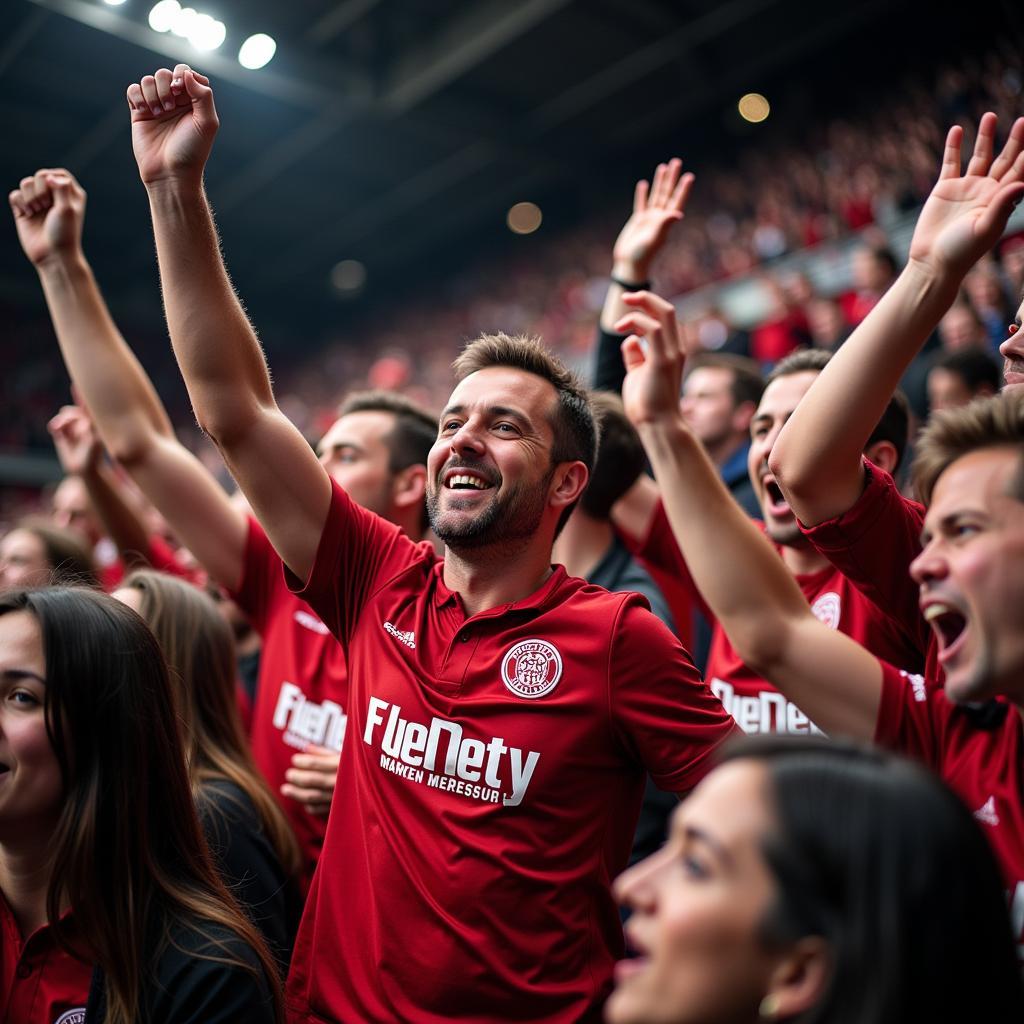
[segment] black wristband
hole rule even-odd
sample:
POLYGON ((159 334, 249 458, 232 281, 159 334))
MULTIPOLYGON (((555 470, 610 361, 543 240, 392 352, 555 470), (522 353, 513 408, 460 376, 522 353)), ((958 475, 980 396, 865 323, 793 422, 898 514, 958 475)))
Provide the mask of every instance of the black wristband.
POLYGON ((617 285, 627 291, 632 292, 636 292, 644 290, 649 290, 651 287, 651 282, 647 280, 635 283, 629 283, 611 274, 610 279, 612 283, 617 285))

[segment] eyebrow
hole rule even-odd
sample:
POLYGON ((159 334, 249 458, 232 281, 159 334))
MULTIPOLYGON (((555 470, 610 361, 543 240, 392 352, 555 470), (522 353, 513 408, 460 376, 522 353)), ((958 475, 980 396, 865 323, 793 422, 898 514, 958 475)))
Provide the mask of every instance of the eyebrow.
POLYGON ((732 855, 724 845, 704 830, 695 826, 685 826, 683 830, 685 838, 703 843, 712 849, 717 856, 730 867, 734 866, 734 859, 732 855))
MULTIPOLYGON (((490 417, 507 417, 515 420, 522 426, 532 430, 532 423, 526 415, 516 409, 505 406, 490 406, 485 409, 490 417)), ((440 418, 442 422, 448 415, 461 415, 465 413, 465 405, 454 405, 446 408, 442 413, 440 418)))
POLYGON ((14 668, 0 670, 0 678, 7 682, 16 682, 25 679, 33 679, 45 686, 47 681, 38 674, 30 670, 14 668))
POLYGON ((342 448, 350 448, 359 452, 363 452, 364 448, 356 442, 342 439, 325 445, 321 442, 317 447, 316 451, 318 455, 322 455, 327 451, 335 451, 342 448))
MULTIPOLYGON (((939 519, 938 524, 939 529, 944 531, 956 522, 956 520, 966 515, 972 515, 981 517, 987 519, 987 515, 983 510, 972 508, 960 508, 946 514, 939 519)), ((929 541, 934 534, 934 529, 925 524, 921 531, 919 539, 923 547, 929 541)))

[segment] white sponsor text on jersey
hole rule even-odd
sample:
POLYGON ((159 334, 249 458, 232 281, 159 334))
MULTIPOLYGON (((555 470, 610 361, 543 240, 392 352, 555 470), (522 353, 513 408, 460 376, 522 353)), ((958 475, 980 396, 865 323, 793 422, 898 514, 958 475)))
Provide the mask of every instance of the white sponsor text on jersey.
POLYGON ((777 691, 761 690, 752 695, 737 694, 733 685, 719 678, 712 678, 710 688, 721 701, 727 713, 731 715, 745 733, 823 734, 821 730, 796 706, 777 691))
POLYGON ((348 716, 339 704, 328 700, 318 703, 308 700, 298 686, 289 682, 282 682, 273 718, 274 727, 284 732, 284 742, 303 751, 308 745, 316 745, 337 751, 342 749, 348 716))

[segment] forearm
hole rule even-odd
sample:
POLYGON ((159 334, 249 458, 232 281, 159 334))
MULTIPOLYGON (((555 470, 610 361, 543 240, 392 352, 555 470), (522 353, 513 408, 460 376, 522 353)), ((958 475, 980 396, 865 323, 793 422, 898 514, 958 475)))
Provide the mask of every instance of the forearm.
POLYGON ((638 427, 659 485, 665 510, 682 554, 697 587, 744 660, 757 667, 775 661, 788 624, 811 614, 802 594, 780 558, 732 498, 698 440, 679 420, 638 427))
POLYGON ((85 256, 78 252, 38 267, 39 275, 61 351, 70 375, 92 413, 104 443, 115 458, 126 463, 155 435, 171 436, 172 429, 165 411, 149 380, 114 324, 85 256))
POLYGON ((862 453, 907 368, 956 296, 957 282, 943 281, 911 263, 822 371, 780 434, 772 453, 770 464, 794 511, 803 522, 816 523, 845 511, 858 497, 863 482, 862 453))
POLYGON ((148 533, 138 510, 128 499, 108 468, 100 464, 82 475, 92 504, 103 525, 106 532, 114 543, 122 560, 127 568, 144 567, 150 565, 150 550, 148 533))
POLYGON ((261 412, 274 406, 268 370, 260 345, 235 293, 222 260, 212 214, 201 186, 161 181, 148 187, 165 308, 172 344, 197 417, 202 427, 220 444, 229 446, 233 434, 246 431, 261 412))

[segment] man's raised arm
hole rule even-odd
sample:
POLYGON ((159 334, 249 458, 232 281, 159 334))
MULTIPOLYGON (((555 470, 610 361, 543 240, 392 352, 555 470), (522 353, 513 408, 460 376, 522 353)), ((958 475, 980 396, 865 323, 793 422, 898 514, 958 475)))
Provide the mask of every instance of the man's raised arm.
POLYGON ((46 168, 25 179, 9 197, 20 242, 39 275, 61 351, 72 380, 85 405, 89 407, 102 442, 211 576, 230 589, 236 588, 241 577, 247 530, 246 520, 202 464, 177 439, 153 385, 114 324, 84 254, 81 239, 86 203, 86 193, 67 170, 46 168))
POLYGON ((699 441, 687 427, 679 411, 678 398, 684 362, 683 347, 673 305, 647 291, 623 299, 634 310, 616 324, 619 331, 632 332, 622 346, 627 373, 622 392, 626 411, 639 432, 663 494, 663 501, 679 546, 696 584, 744 662, 762 674, 827 732, 869 739, 874 736, 882 689, 882 663, 852 640, 818 621, 780 558, 728 492, 699 441))
POLYGON ((179 64, 173 73, 165 68, 129 87, 127 97, 131 112, 133 149, 150 201, 165 308, 172 344, 199 423, 217 445, 283 561, 303 580, 310 572, 331 501, 331 480, 298 430, 276 406, 262 349, 233 289, 221 257, 218 239, 201 178, 219 123, 208 79, 179 64))
POLYGON ((952 302, 967 271, 1001 236, 1011 211, 1024 193, 1024 117, 1017 120, 999 157, 993 160, 996 117, 989 112, 981 118, 974 152, 965 173, 961 174, 962 127, 952 127, 948 133, 940 176, 922 210, 911 243, 908 264, 894 284, 825 367, 779 435, 769 464, 793 511, 804 524, 815 525, 843 514, 855 504, 865 486, 862 453, 902 376, 952 302))

